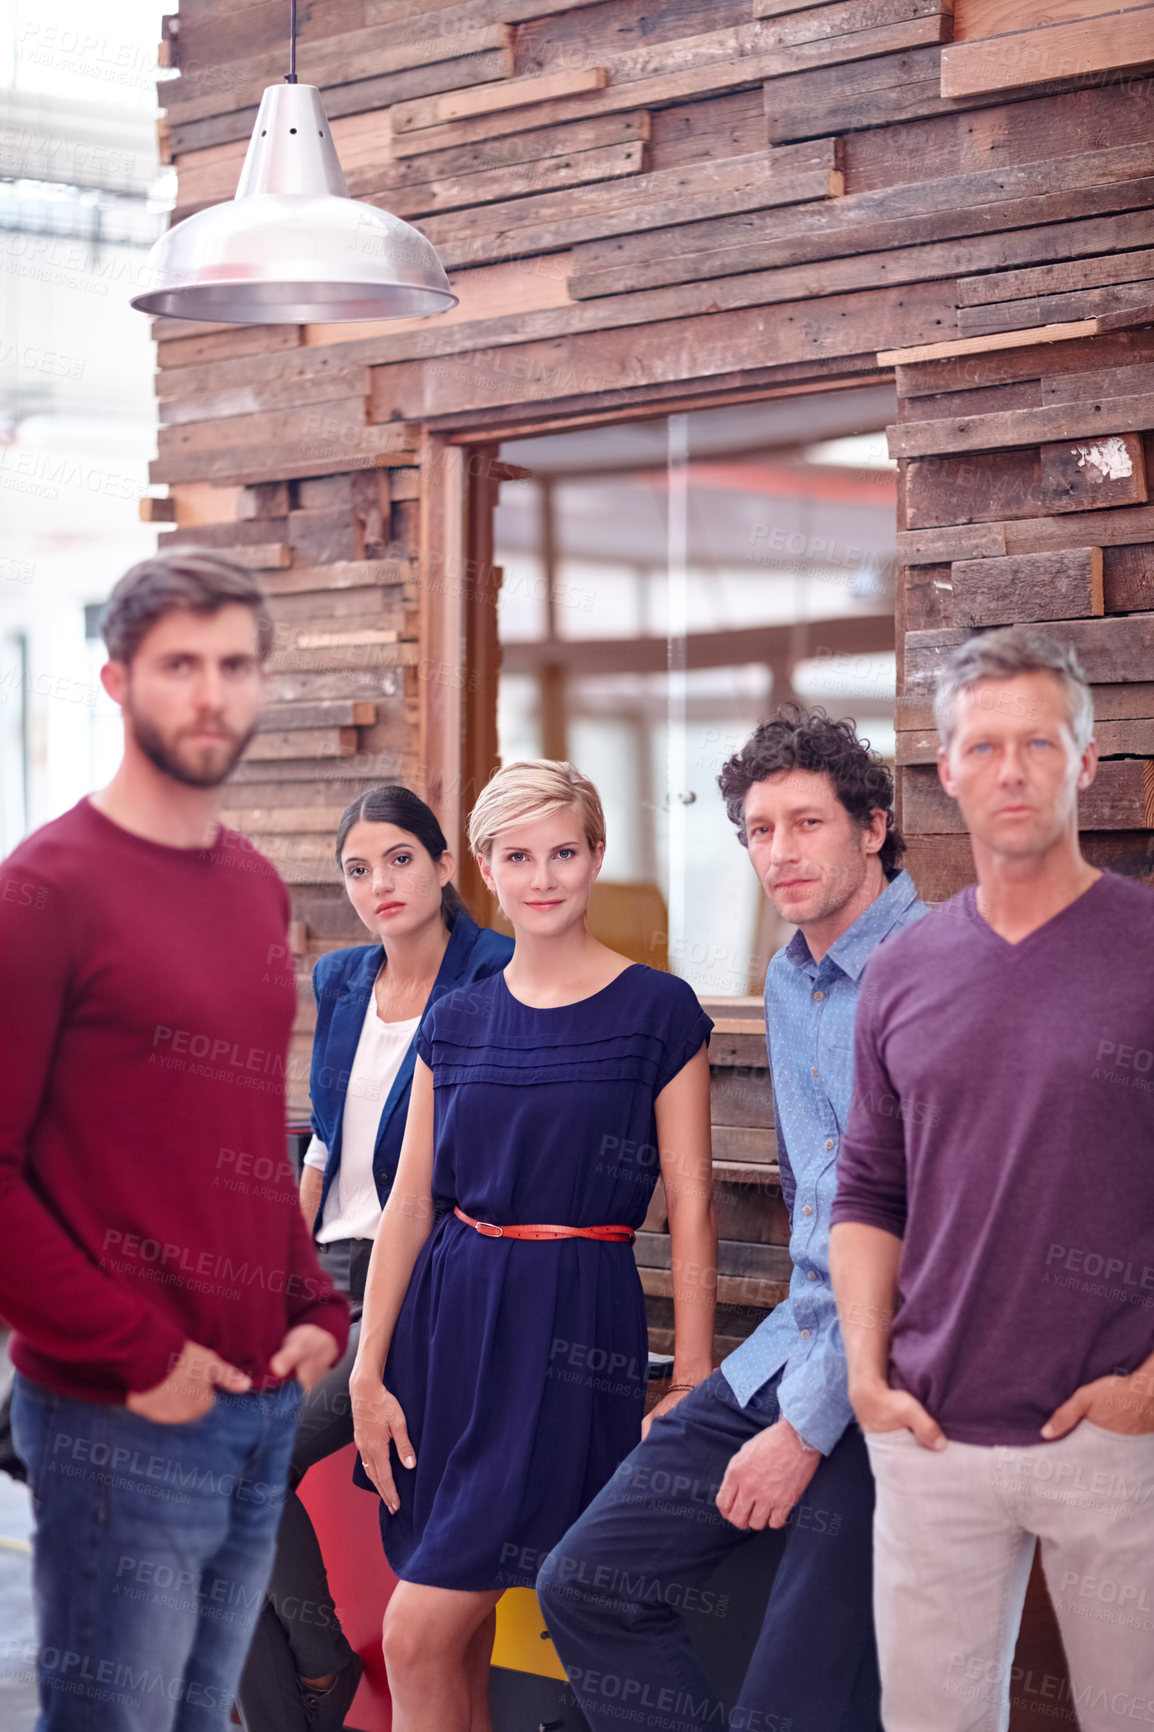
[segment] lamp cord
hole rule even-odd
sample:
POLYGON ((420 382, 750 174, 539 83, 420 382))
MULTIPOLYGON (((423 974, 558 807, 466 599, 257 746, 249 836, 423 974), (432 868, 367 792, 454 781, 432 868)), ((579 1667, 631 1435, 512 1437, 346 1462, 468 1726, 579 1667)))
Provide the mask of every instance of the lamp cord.
POLYGON ((285 83, 297 84, 296 57, 297 10, 296 0, 290 0, 290 69, 285 79, 285 83))

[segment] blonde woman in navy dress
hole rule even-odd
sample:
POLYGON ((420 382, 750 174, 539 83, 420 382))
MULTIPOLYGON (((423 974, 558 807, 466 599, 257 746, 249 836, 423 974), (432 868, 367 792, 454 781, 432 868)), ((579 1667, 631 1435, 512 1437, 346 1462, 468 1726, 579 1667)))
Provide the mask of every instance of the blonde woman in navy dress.
POLYGON ((707 1040, 711 1025, 687 984, 608 950, 586 930, 586 910, 606 846, 603 812, 594 786, 569 764, 540 761, 500 769, 484 789, 470 818, 469 839, 484 876, 514 928, 516 950, 505 970, 442 998, 423 1021, 400 1165, 375 1243, 351 1388, 356 1438, 366 1473, 381 1495, 381 1537, 399 1582, 386 1612, 383 1639, 397 1732, 489 1732, 488 1674, 497 1599, 508 1586, 532 1586, 542 1560, 641 1437, 647 1361, 646 1309, 631 1245, 661 1171, 671 1234, 676 1339, 672 1388, 657 1411, 667 1411, 710 1372, 716 1239, 711 1190, 707 1040))

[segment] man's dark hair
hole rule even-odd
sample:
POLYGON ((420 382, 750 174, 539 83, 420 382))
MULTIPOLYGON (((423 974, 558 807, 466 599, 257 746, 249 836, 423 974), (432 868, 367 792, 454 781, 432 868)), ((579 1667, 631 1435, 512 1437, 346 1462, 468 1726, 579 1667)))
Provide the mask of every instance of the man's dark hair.
POLYGON ((717 780, 729 814, 742 845, 749 846, 744 824, 744 802, 752 785, 790 768, 825 773, 831 777, 837 798, 857 824, 867 827, 872 810, 879 809, 886 815, 886 835, 879 857, 886 879, 896 877, 904 845, 893 818, 893 779, 881 758, 857 734, 853 719, 832 720, 822 708, 803 709, 795 704, 785 704, 772 719, 761 722, 743 748, 726 762, 717 780))
POLYGON ((263 662, 273 650, 274 626, 266 597, 248 570, 212 550, 190 547, 144 560, 128 570, 114 587, 101 619, 101 632, 111 659, 130 664, 148 631, 170 612, 180 609, 210 615, 227 605, 239 603, 253 610, 258 630, 258 653, 263 662))

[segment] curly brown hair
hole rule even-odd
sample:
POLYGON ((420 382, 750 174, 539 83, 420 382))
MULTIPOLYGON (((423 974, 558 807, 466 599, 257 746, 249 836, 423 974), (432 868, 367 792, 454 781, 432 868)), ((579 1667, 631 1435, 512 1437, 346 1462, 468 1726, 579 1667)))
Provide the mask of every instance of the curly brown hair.
POLYGON ((736 827, 739 841, 748 847, 744 823, 744 801, 751 786, 782 771, 795 768, 829 774, 839 801, 858 825, 867 826, 872 812, 880 809, 886 816, 886 835, 879 858, 887 880, 897 876, 905 846, 893 819, 893 778, 883 761, 866 740, 859 739, 853 719, 833 719, 820 707, 806 709, 791 703, 782 706, 772 718, 760 723, 744 746, 725 763, 717 780, 730 818, 736 827))

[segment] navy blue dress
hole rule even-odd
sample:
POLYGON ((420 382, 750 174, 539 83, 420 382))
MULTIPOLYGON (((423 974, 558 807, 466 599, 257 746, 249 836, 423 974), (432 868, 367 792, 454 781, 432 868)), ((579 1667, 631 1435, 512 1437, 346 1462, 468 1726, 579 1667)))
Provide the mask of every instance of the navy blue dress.
MULTIPOLYGON (((418 1462, 414 1469, 394 1468, 401 1509, 394 1517, 380 1504, 383 1542, 391 1567, 402 1580, 465 1591, 532 1585, 542 1560, 639 1440, 648 1355, 644 1299, 631 1245, 587 1240, 519 1241, 483 1237, 448 1212, 421 1250, 396 1326, 384 1381, 403 1406, 418 1462)), ((573 1005, 537 1010, 513 998, 501 973, 447 995, 431 1008, 418 1035, 418 1052, 433 1071, 435 1110, 434 1198, 492 1224, 641 1225, 659 1172, 654 1099, 708 1038, 711 1025, 685 981, 633 964, 601 991, 573 1005)))

